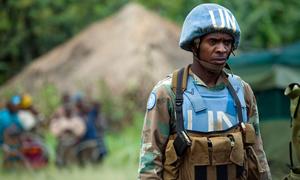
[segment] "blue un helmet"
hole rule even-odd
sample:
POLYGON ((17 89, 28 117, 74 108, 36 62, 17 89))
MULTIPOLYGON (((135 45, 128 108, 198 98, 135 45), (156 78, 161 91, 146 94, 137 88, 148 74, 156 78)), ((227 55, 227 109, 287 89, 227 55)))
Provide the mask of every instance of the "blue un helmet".
POLYGON ((211 3, 206 4, 202 4, 195 7, 187 16, 184 22, 182 30, 179 44, 181 48, 188 51, 192 51, 192 47, 195 39, 199 38, 204 35, 215 32, 224 32, 230 34, 234 38, 233 51, 238 47, 240 40, 240 34, 241 32, 238 23, 232 13, 226 8, 217 4, 211 3))

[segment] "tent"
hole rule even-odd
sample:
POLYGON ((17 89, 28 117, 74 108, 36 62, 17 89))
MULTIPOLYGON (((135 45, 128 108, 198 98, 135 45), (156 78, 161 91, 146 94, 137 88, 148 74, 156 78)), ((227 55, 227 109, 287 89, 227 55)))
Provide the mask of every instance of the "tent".
POLYGON ((289 116, 289 99, 285 97, 283 93, 288 84, 295 82, 299 83, 300 79, 300 42, 281 48, 277 49, 273 49, 265 51, 259 52, 250 52, 235 56, 230 58, 229 64, 233 72, 241 77, 250 84, 256 96, 261 119, 288 118, 289 116))

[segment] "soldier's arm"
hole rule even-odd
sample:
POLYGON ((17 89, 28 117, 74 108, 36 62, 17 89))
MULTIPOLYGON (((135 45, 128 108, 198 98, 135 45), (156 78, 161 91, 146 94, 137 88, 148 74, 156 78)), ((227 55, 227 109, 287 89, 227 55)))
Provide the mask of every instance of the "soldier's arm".
POLYGON ((164 158, 164 154, 166 145, 170 132, 170 119, 172 115, 172 101, 170 96, 170 92, 167 90, 165 84, 153 89, 149 99, 153 99, 148 101, 146 114, 144 120, 144 124, 142 132, 142 137, 140 157, 139 168, 139 179, 162 179, 163 164, 164 158))
POLYGON ((255 97, 250 85, 244 82, 244 86, 245 96, 247 106, 248 118, 249 123, 253 124, 256 134, 256 142, 254 146, 254 149, 257 155, 260 162, 262 168, 264 172, 260 175, 262 176, 261 179, 266 179, 264 180, 272 179, 269 166, 267 160, 263 147, 263 143, 261 137, 259 126, 259 118, 257 105, 255 97))

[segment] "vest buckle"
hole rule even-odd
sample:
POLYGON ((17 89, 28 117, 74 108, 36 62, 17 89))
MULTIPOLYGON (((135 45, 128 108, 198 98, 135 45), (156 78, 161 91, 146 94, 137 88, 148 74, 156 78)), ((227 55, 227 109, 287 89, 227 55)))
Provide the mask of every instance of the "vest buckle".
POLYGON ((175 101, 176 106, 182 106, 183 102, 183 98, 176 98, 175 101))

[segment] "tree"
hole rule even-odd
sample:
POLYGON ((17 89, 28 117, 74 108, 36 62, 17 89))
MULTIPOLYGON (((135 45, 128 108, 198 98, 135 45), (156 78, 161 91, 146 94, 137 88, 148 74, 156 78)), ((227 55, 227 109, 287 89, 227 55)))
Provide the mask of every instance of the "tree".
POLYGON ((29 63, 35 58, 43 54, 76 34, 89 24, 95 21, 105 17, 115 12, 122 6, 130 1, 134 1, 143 4, 148 8, 174 21, 180 26, 191 9, 200 3, 209 2, 214 2, 223 5, 233 11, 240 25, 242 32, 241 50, 248 50, 269 48, 282 46, 300 39, 300 10, 300 1, 296 0, 289 0, 289 2, 278 0, 269 1, 267 0, 234 0, 230 1, 222 0, 215 0, 211 1, 205 0, 179 0, 173 1, 151 0, 88 0, 84 1, 70 0, 0 0, 0 84, 20 70, 25 65, 29 63))

